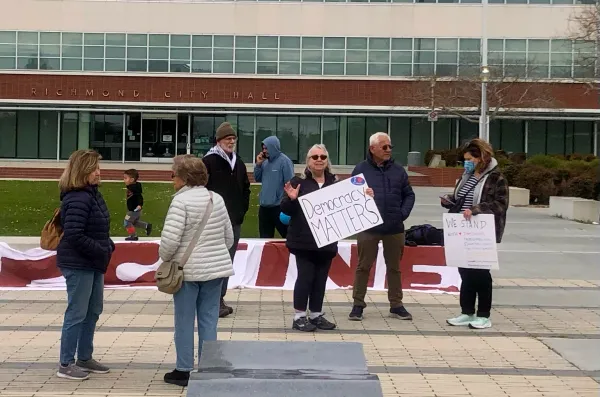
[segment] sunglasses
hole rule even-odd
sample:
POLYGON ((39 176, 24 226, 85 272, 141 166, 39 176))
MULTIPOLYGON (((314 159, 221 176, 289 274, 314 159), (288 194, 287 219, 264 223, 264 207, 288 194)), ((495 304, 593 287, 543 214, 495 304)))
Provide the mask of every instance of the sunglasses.
POLYGON ((324 161, 325 160, 329 157, 326 155, 313 155, 309 157, 311 158, 311 159, 316 161, 316 160, 320 159, 324 161))
POLYGON ((392 150, 394 146, 390 144, 389 145, 387 144, 385 145, 383 145, 382 148, 384 151, 391 150, 392 150))

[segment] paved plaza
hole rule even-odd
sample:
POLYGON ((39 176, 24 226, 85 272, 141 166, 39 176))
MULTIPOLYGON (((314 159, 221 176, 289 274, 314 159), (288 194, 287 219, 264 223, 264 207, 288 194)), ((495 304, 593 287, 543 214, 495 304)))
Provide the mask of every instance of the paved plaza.
MULTIPOLYGON (((500 247, 500 270, 494 273, 495 287, 491 329, 480 331, 446 326, 445 319, 459 313, 458 296, 448 294, 406 293, 405 305, 414 317, 413 323, 387 318, 388 306, 386 292, 369 292, 364 322, 351 322, 346 319, 351 306, 351 290, 328 291, 325 308, 328 317, 339 325, 333 332, 302 333, 291 330, 292 308, 292 291, 247 289, 229 291, 227 299, 235 308, 235 314, 219 321, 219 340, 302 341, 350 341, 363 343, 370 372, 379 375, 385 396, 557 396, 599 396, 600 389, 600 227, 550 217, 545 209, 511 208, 504 242, 500 247)), ((95 341, 95 357, 112 368, 111 374, 92 376, 90 380, 80 383, 56 378, 60 332, 65 305, 65 291, 0 291, 0 396, 185 396, 185 390, 162 382, 164 373, 173 369, 175 358, 173 339, 173 305, 168 296, 150 289, 106 290, 104 313, 100 319, 95 341)), ((417 205, 406 225, 426 223, 441 226, 441 210, 438 205, 439 188, 417 188, 417 205)))

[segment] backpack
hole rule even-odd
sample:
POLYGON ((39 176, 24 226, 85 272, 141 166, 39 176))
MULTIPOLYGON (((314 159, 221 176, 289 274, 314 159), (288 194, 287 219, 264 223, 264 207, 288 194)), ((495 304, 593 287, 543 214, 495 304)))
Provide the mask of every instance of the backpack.
POLYGON ((413 226, 405 232, 405 244, 409 246, 444 246, 443 230, 435 227, 429 224, 422 225, 413 226))
POLYGON ((60 207, 54 210, 52 218, 46 222, 41 232, 40 247, 45 250, 55 251, 58 247, 60 241, 63 235, 63 230, 61 222, 60 207))

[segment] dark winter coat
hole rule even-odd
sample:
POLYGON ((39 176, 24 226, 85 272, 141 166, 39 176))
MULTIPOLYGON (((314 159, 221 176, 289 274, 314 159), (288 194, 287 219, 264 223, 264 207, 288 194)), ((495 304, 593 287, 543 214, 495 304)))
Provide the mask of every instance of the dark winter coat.
POLYGON ((102 273, 106 272, 111 257, 114 250, 114 244, 109 235, 110 225, 110 215, 102 195, 99 191, 97 186, 89 186, 83 189, 70 191, 61 194, 61 221, 64 233, 57 249, 57 267, 84 270, 91 270, 102 273))
POLYGON ((220 195, 224 200, 232 225, 241 225, 249 208, 250 194, 250 185, 245 164, 239 156, 236 156, 236 160, 233 171, 227 160, 215 153, 203 157, 203 161, 207 169, 209 176, 208 182, 206 188, 220 195))
MULTIPOLYGON (((281 203, 281 211, 291 217, 287 234, 286 245, 292 254, 296 255, 304 251, 319 252, 325 254, 330 254, 332 258, 337 254, 337 242, 318 248, 307 221, 301 208, 298 199, 292 201, 285 193, 281 203)), ((305 172, 305 178, 295 177, 290 181, 291 185, 295 188, 300 184, 299 197, 300 197, 319 190, 318 182, 313 178, 311 172, 307 170, 305 172)), ((336 175, 326 173, 323 188, 331 185, 337 181, 336 175)))
POLYGON ((415 195, 409 181, 408 175, 403 166, 397 163, 392 159, 386 161, 380 166, 375 163, 370 152, 369 152, 366 159, 357 165, 352 172, 353 176, 363 173, 369 187, 373 189, 374 195, 374 200, 383 219, 384 223, 368 230, 367 232, 387 235, 396 234, 404 232, 404 222, 409 216, 415 204, 415 195))

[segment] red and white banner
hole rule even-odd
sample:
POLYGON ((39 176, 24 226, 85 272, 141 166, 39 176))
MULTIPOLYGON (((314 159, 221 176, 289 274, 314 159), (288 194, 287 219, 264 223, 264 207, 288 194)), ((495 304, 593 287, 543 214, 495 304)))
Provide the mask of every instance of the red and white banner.
MULTIPOLYGON (((289 253, 283 241, 248 239, 242 239, 239 244, 234 263, 235 275, 229 279, 229 288, 250 288, 293 289, 297 274, 294 256, 289 253)), ((4 243, 0 243, 0 289, 53 289, 65 287, 64 280, 56 264, 55 252, 38 248, 22 251, 14 249, 4 243)), ((415 290, 431 292, 458 292, 461 280, 457 268, 445 266, 444 247, 406 247, 400 266, 402 274, 402 285, 404 290, 415 290)), ((154 287, 154 273, 160 263, 158 255, 158 241, 145 242, 118 242, 105 277, 106 287, 113 288, 154 287)), ((339 252, 332 264, 327 285, 328 289, 348 288, 353 285, 354 275, 358 262, 358 255, 356 243, 352 241, 341 241, 339 245, 339 252)), ((386 279, 386 269, 381 246, 376 264, 372 268, 368 287, 375 290, 385 290, 387 286, 386 279)))

